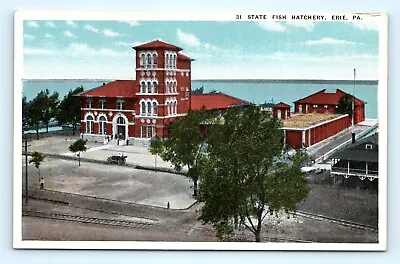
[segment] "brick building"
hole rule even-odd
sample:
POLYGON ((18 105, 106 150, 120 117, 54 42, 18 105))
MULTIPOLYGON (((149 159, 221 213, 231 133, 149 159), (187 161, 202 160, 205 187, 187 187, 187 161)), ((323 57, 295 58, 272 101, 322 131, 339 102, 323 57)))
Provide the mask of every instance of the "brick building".
POLYGON ((84 92, 81 96, 81 135, 83 139, 102 141, 106 139, 118 139, 119 144, 132 143, 136 140, 147 140, 155 136, 162 138, 166 136, 168 125, 177 117, 185 116, 190 109, 197 110, 204 106, 208 110, 224 111, 230 106, 250 103, 222 93, 207 94, 191 96, 191 63, 193 59, 181 53, 181 48, 159 40, 155 40, 132 48, 136 51, 136 61, 135 80, 117 80, 84 92))

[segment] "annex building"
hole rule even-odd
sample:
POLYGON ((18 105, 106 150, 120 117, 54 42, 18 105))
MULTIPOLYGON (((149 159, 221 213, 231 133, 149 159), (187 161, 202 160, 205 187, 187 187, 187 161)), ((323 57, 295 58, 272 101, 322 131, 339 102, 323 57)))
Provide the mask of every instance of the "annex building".
POLYGON ((132 48, 136 51, 136 58, 135 80, 117 80, 87 91, 81 94, 81 138, 99 141, 117 139, 118 144, 132 144, 136 141, 147 140, 155 136, 163 138, 168 135, 167 127, 177 117, 185 116, 189 110, 197 110, 204 107, 208 110, 226 111, 228 107, 243 104, 249 104, 249 102, 222 93, 191 95, 191 63, 193 59, 183 54, 180 47, 159 40, 155 40, 132 48))
POLYGON ((290 113, 290 105, 280 102, 273 107, 272 115, 276 118, 282 120, 284 135, 283 143, 295 148, 306 148, 333 136, 349 127, 353 124, 357 124, 365 120, 365 103, 358 98, 352 97, 354 101, 353 118, 346 114, 339 114, 335 113, 339 100, 344 96, 348 94, 338 88, 334 93, 330 93, 323 90, 298 100, 294 102, 294 112, 290 113))

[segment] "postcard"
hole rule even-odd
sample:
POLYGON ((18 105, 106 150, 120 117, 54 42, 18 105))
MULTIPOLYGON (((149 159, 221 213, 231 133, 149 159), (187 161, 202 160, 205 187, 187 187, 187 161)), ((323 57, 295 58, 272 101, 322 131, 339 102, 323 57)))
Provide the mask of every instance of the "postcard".
POLYGON ((63 249, 244 250, 293 250, 386 251, 387 235, 387 66, 388 16, 383 13, 297 13, 293 12, 193 13, 163 13, 84 11, 22 11, 15 12, 14 131, 13 248, 63 249))

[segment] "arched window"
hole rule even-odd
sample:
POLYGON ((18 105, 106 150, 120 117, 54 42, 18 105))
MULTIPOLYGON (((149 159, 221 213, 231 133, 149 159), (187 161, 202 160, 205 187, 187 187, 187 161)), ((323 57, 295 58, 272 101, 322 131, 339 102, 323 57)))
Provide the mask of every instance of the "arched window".
POLYGON ((174 55, 173 58, 173 66, 175 69, 176 65, 176 55, 174 55))
POLYGON ((172 101, 171 103, 170 101, 169 106, 169 114, 172 115, 173 115, 172 101))
POLYGON ((147 102, 147 115, 150 116, 152 111, 151 102, 147 102))
POLYGON ((169 107, 170 103, 168 102, 166 103, 167 107, 167 113, 168 117, 170 114, 170 105, 169 107))
POLYGON ((91 134, 93 134, 94 130, 93 132, 94 128, 93 130, 94 126, 94 121, 93 116, 87 116, 86 121, 86 133, 91 134))
POLYGON ((143 54, 142 53, 140 61, 140 65, 145 65, 145 55, 143 54))
POLYGON ((166 60, 165 63, 166 67, 169 67, 169 56, 170 55, 166 54, 165 59, 166 60))
POLYGON ((174 102, 174 113, 177 114, 177 102, 174 102))
POLYGON ((151 83, 149 80, 147 83, 147 93, 152 93, 152 90, 151 83))
POLYGON ((153 82, 153 93, 158 93, 158 89, 157 84, 156 82, 153 82))
POLYGON ((153 116, 157 116, 157 113, 158 107, 156 102, 153 102, 153 116))
POLYGON ((141 102, 141 115, 145 115, 146 113, 146 103, 145 102, 141 102))
POLYGON ((173 64, 172 59, 172 54, 170 54, 169 57, 169 64, 170 62, 169 66, 172 67, 172 62, 173 64))
POLYGON ((101 135, 105 135, 106 133, 106 118, 104 116, 100 116, 99 119, 99 134, 101 135))
POLYGON ((157 65, 157 54, 153 54, 153 64, 156 65, 157 65))
POLYGON ((141 93, 146 93, 146 86, 145 82, 141 82, 141 93))
POLYGON ((177 93, 177 84, 178 83, 174 82, 173 91, 175 93, 177 93))
POLYGON ((118 117, 117 120, 117 124, 125 124, 125 119, 122 117, 118 117))
POLYGON ((152 64, 152 61, 151 56, 149 53, 147 56, 147 63, 148 65, 152 64))

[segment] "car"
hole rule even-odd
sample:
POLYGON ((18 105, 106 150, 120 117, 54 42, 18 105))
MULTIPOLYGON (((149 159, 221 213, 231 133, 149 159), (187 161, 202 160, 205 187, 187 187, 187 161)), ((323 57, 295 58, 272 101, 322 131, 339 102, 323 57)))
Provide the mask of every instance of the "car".
POLYGON ((318 167, 315 171, 316 174, 320 174, 320 173, 324 172, 324 169, 319 168, 318 167))

